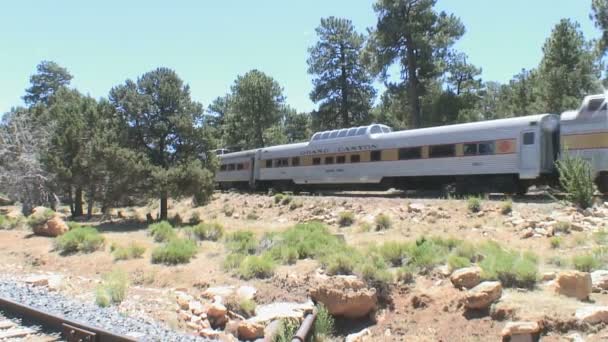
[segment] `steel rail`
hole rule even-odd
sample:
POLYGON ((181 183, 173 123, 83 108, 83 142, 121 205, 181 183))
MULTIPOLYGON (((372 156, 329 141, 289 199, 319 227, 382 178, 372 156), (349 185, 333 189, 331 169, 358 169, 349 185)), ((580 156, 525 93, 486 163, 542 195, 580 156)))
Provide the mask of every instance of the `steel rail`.
POLYGON ((301 325, 292 339, 292 342, 305 342, 313 327, 316 319, 317 314, 316 310, 310 314, 306 316, 301 325))
POLYGON ((92 326, 60 316, 44 312, 32 307, 15 302, 15 301, 0 297, 0 308, 18 316, 21 316, 41 324, 42 325, 62 332, 62 336, 69 342, 134 342, 136 339, 116 334, 100 328, 92 326))

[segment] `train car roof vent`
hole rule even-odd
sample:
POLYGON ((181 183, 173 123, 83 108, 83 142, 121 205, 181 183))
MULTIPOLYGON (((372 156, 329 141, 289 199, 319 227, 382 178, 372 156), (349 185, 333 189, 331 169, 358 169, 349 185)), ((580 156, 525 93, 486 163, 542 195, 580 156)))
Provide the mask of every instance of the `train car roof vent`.
POLYGON ((330 140, 372 134, 381 134, 388 133, 392 132, 392 128, 388 126, 380 124, 371 124, 373 125, 354 127, 334 130, 328 131, 322 131, 314 133, 311 138, 311 142, 330 140))

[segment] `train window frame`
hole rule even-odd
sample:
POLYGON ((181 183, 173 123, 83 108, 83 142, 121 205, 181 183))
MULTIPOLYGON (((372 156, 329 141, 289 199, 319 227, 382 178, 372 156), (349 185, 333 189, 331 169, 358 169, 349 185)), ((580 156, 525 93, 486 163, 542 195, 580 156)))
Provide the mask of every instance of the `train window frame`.
POLYGON ((359 129, 358 127, 356 134, 357 136, 364 135, 366 134, 367 130, 368 127, 360 127, 359 129))
POLYGON ((321 138, 319 139, 324 140, 328 139, 331 132, 327 131, 329 132, 324 132, 321 137, 321 138))
POLYGON ((382 129, 381 127, 377 125, 372 125, 370 129, 370 134, 380 134, 382 133, 382 129))
POLYGON ((289 165, 288 158, 278 158, 280 159, 276 159, 275 163, 275 167, 288 167, 289 165))
POLYGON ((336 164, 345 164, 346 162, 346 156, 337 156, 336 159, 336 164))
POLYGON ((334 157, 332 156, 326 156, 324 159, 324 163, 325 165, 329 165, 334 164, 334 157))
POLYGON ((321 158, 319 157, 315 157, 313 158, 312 159, 312 164, 315 165, 321 165, 321 158))
POLYGON ((410 160, 421 159, 422 157, 422 147, 406 147, 402 148, 398 148, 398 160, 410 160), (417 153, 410 153, 414 151, 417 153))
POLYGON ((524 132, 522 139, 522 144, 525 145, 534 145, 535 143, 535 132, 524 132), (531 136, 531 140, 530 138, 531 136))
POLYGON ((235 164, 231 164, 233 163, 229 164, 228 163, 227 170, 228 171, 234 171, 236 167, 235 168, 235 164))
POLYGON ((272 159, 268 159, 267 161, 266 159, 266 168, 271 168, 273 167, 273 163, 272 159))
POLYGON ((236 170, 240 171, 244 169, 244 167, 243 163, 238 163, 236 166, 236 170))
POLYGON ((297 167, 295 166, 300 166, 300 158, 298 157, 292 157, 291 160, 291 166, 297 167))
POLYGON ((441 145, 437 145, 429 146, 429 158, 445 158, 454 157, 456 154, 456 145, 454 144, 439 144, 441 145))
POLYGON ((478 155, 494 155, 496 150, 494 141, 484 141, 486 142, 482 142, 478 143, 477 151, 478 155), (490 148, 486 151, 482 151, 482 146, 487 146, 490 148))
POLYGON ((312 138, 312 141, 320 140, 321 136, 321 133, 315 133, 312 138))
POLYGON ((341 129, 338 134, 338 138, 342 138, 347 136, 348 132, 348 129, 341 129))
POLYGON ((359 154, 354 154, 349 156, 351 157, 350 158, 349 157, 350 163, 360 163, 361 159, 359 154))
POLYGON ((339 133, 339 131, 338 130, 334 130, 330 132, 329 139, 333 139, 337 137, 339 133))
POLYGON ((355 127, 353 128, 348 129, 347 137, 357 136, 356 135, 358 130, 359 129, 355 127))
POLYGON ((478 144, 476 143, 466 143, 464 144, 463 145, 463 155, 466 156, 473 156, 478 155, 479 151, 478 144), (473 148, 473 151, 469 150, 469 148, 473 148))
POLYGON ((382 161, 382 150, 374 150, 370 152, 370 161, 373 162, 377 162, 382 161))

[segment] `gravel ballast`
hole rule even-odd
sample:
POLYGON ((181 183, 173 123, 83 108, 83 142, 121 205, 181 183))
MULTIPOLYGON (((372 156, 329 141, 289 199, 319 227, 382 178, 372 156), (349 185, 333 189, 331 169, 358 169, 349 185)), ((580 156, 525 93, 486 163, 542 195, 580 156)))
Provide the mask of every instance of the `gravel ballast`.
POLYGON ((141 318, 127 316, 114 308, 101 308, 95 305, 88 304, 69 299, 58 293, 50 292, 45 287, 36 287, 23 283, 4 279, 0 279, 0 296, 45 312, 61 316, 122 335, 126 335, 141 341, 209 341, 199 337, 176 332, 157 322, 145 320, 141 318))

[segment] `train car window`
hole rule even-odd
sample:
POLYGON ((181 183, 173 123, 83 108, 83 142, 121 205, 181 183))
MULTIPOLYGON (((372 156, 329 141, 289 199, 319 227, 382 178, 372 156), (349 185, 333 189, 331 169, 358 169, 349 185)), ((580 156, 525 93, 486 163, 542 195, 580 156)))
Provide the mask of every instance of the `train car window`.
POLYGON ((478 152, 476 143, 473 143, 469 144, 464 144, 464 155, 466 156, 470 156, 477 155, 478 152))
POLYGON ((227 167, 227 166, 228 165, 224 164, 220 166, 220 171, 226 171, 227 167))
POLYGON ((350 136, 355 136, 357 132, 357 128, 352 128, 348 129, 348 131, 347 136, 352 137, 350 136))
POLYGON ((534 144, 535 136, 534 132, 525 132, 523 136, 523 144, 526 145, 532 145, 534 144))
POLYGON ((292 160, 292 166, 299 166, 300 164, 300 158, 298 157, 293 157, 292 160))
POLYGON ((356 135, 364 135, 366 133, 367 129, 367 127, 361 127, 359 128, 358 129, 356 135))
POLYGON ((432 158, 450 157, 455 155, 455 145, 453 144, 447 144, 445 145, 440 145, 430 146, 429 157, 432 158))
POLYGON ((389 127, 383 126, 382 128, 382 132, 385 133, 390 133, 391 131, 389 127))
POLYGON ((272 160, 268 159, 270 160, 266 160, 266 168, 272 168, 272 160))
POLYGON ((321 134, 319 133, 315 133, 312 138, 313 141, 319 140, 321 138, 321 134))
POLYGON ((597 111, 599 110, 601 105, 605 103, 605 99, 604 98, 600 98, 598 99, 594 99, 589 101, 587 108, 588 111, 597 111))
POLYGON ((351 155, 350 158, 350 162, 353 163, 359 163, 360 161, 360 155, 356 154, 357 155, 351 155))
POLYGON ((382 131, 381 127, 377 125, 373 125, 370 130, 370 134, 375 134, 382 133, 382 131))
POLYGON ((287 158, 283 158, 281 159, 277 159, 276 162, 276 166, 279 167, 287 167, 288 165, 288 160, 287 158))
POLYGON ((335 131, 331 131, 329 138, 332 139, 337 137, 339 132, 338 130, 333 130, 335 131))
POLYGON ((340 156, 336 157, 336 163, 339 164, 344 164, 346 161, 346 157, 344 156, 340 156))
POLYGON ((341 131, 340 129, 338 136, 339 138, 346 137, 348 133, 348 129, 342 129, 341 131))
POLYGON ((370 160, 373 162, 377 161, 381 161, 382 159, 382 151, 378 150, 374 151, 371 151, 370 160))
POLYGON ((330 134, 330 132, 324 132, 321 137, 321 139, 328 139, 328 138, 330 134))
POLYGON ((240 163, 236 165, 236 169, 238 170, 242 170, 244 169, 244 165, 241 163, 240 163))
POLYGON ((479 149, 478 152, 480 155, 491 155, 495 153, 495 146, 494 142, 482 142, 484 143, 479 143, 478 148, 479 149))
POLYGON ((422 148, 420 147, 414 147, 412 148, 403 148, 399 149, 398 153, 399 155, 399 160, 403 160, 420 159, 422 154, 422 148))
POLYGON ((317 158, 319 157, 315 158, 312 159, 313 165, 320 165, 321 163, 321 158, 317 158))
POLYGON ((334 158, 332 157, 325 157, 325 164, 333 164, 334 162, 334 158))
POLYGON ((235 170, 235 164, 228 164, 228 171, 232 171, 235 170))

